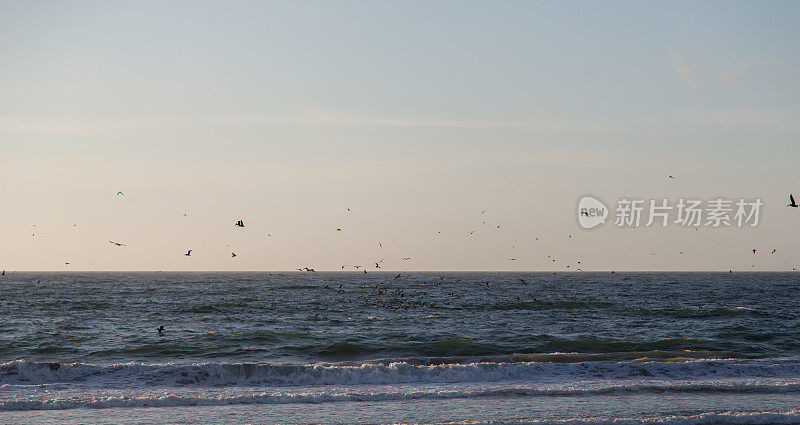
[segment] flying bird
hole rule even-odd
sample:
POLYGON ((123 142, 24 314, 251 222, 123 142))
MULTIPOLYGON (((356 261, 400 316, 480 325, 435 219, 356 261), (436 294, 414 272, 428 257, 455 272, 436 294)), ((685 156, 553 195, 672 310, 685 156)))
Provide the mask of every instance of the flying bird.
POLYGON ((188 250, 186 254, 183 255, 187 256, 191 256, 191 254, 192 250, 190 250, 192 249, 188 250))
POLYGON ((124 193, 120 191, 118 191, 116 195, 119 196, 124 196, 124 193))
POLYGON ((772 249, 774 250, 770 253, 773 254, 778 250, 774 249, 772 249))
POLYGON ((238 220, 235 224, 236 227, 243 227, 241 228, 245 227, 244 222, 243 224, 243 220, 238 220))
POLYGON ((338 228, 335 230, 340 232, 343 230, 340 228, 338 228))
POLYGON ((752 251, 755 255, 757 251, 758 250, 754 249, 752 251))
POLYGON ((117 246, 125 246, 127 245, 122 243, 111 241, 109 241, 109 243, 114 245, 117 246))
POLYGON ((675 177, 671 175, 667 176, 671 179, 675 179, 675 177))
POLYGON ((236 254, 232 252, 231 254, 231 258, 233 258, 237 257, 237 254, 236 254))
POLYGON ((793 194, 790 194, 790 204, 786 205, 790 207, 798 208, 798 205, 793 197, 793 194))

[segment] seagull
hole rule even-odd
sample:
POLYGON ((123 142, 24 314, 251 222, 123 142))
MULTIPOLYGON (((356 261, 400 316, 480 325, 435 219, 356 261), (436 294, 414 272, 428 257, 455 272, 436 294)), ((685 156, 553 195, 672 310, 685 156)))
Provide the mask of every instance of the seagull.
POLYGON ((124 193, 120 191, 118 191, 116 195, 119 196, 124 196, 124 193))
POLYGON ((755 249, 752 250, 755 255, 757 251, 756 249, 755 249))
POLYGON ((770 253, 773 254, 778 250, 774 249, 772 249, 774 250, 770 253))
POLYGON ((161 325, 158 329, 157 327, 157 331, 160 335, 164 335, 163 334, 164 329, 165 329, 163 325, 161 325))
POLYGON ((671 179, 675 179, 675 177, 671 175, 667 176, 671 179))
POLYGON ((375 266, 376 268, 380 268, 380 264, 377 262, 376 261, 375 266))
POLYGON ((188 250, 186 254, 183 255, 187 256, 191 256, 191 254, 192 250, 190 250, 192 249, 188 250))
POLYGON ((242 220, 238 220, 235 224, 236 227, 243 227, 241 228, 245 227, 243 222, 242 220))
POLYGON ((790 204, 786 205, 790 207, 798 208, 798 205, 793 197, 792 193, 791 195, 790 193, 790 204))
POLYGON ((403 257, 402 260, 411 260, 411 257, 403 257))
POLYGON ((481 213, 482 214, 484 214, 486 212, 485 208, 481 213))
POLYGON ((110 241, 108 242, 116 246, 126 246, 126 244, 119 243, 119 242, 110 241))
POLYGON ((231 254, 231 258, 234 258, 238 255, 232 252, 231 254))
POLYGON ((335 230, 340 232, 343 230, 340 228, 338 228, 335 230))

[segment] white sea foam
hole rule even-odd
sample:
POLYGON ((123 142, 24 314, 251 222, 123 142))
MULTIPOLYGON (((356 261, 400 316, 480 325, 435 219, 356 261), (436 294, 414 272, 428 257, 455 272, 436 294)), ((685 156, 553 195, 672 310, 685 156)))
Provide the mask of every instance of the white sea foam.
POLYGON ((101 385, 107 383, 132 385, 345 385, 414 383, 492 382, 515 380, 553 381, 583 379, 628 379, 632 378, 681 379, 739 377, 800 377, 800 362, 786 361, 695 360, 682 362, 621 362, 605 361, 570 363, 522 362, 485 362, 421 365, 401 361, 385 364, 367 363, 359 365, 322 364, 310 365, 289 365, 217 363, 203 363, 186 365, 126 363, 106 366, 80 363, 63 364, 16 361, 0 364, 0 384, 16 384, 89 383, 101 385))
POLYGON ((654 417, 630 418, 589 418, 554 420, 490 421, 492 422, 476 421, 443 422, 439 424, 454 425, 593 425, 710 425, 716 424, 749 425, 796 424, 800 423, 800 409, 778 412, 735 412, 705 413, 694 415, 674 415, 654 417))
POLYGON ((0 410, 56 410, 82 408, 176 407, 181 406, 219 406, 245 404, 275 404, 310 403, 415 400, 425 400, 491 397, 532 397, 588 396, 657 393, 690 393, 695 395, 718 393, 783 393, 800 391, 800 380, 730 380, 672 382, 663 380, 591 381, 556 384, 543 384, 517 382, 490 384, 404 384, 384 386, 370 385, 354 386, 258 387, 158 387, 112 388, 69 386, 38 387, 36 392, 30 386, 0 387, 0 410))
POLYGON ((485 362, 458 364, 418 365, 401 362, 387 364, 331 365, 200 364, 187 365, 126 363, 107 366, 84 364, 54 364, 17 361, 0 364, 0 410, 23 410, 126 407, 216 406, 239 404, 272 404, 496 397, 623 395, 655 393, 688 394, 779 394, 800 393, 800 365, 795 361, 719 361, 699 360, 680 363, 595 362, 575 363, 501 363, 485 362))

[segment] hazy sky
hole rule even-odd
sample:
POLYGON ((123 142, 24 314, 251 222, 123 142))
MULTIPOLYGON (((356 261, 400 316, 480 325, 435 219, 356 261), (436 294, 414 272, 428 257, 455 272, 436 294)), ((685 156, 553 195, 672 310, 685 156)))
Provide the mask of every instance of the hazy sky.
POLYGON ((0 1, 0 269, 15 270, 288 270, 306 266, 322 270, 383 260, 383 269, 448 270, 594 270, 789 270, 800 265, 800 209, 786 208, 790 191, 800 198, 800 2, 430 2, 57 1, 0 1), (576 204, 587 193, 613 204, 620 198, 761 198, 764 203, 757 228, 616 228, 612 222, 587 232, 578 226, 576 204), (246 221, 244 230, 232 226, 238 218, 246 221))

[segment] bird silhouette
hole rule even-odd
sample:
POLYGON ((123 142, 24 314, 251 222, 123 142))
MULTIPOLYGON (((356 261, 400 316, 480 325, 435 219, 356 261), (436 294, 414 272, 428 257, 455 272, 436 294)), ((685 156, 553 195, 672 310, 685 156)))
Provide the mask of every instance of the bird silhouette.
POLYGON ((190 250, 192 249, 188 250, 186 254, 183 255, 187 256, 191 256, 191 254, 192 250, 190 250))
POLYGON ((243 224, 243 220, 238 220, 235 224, 236 227, 243 227, 241 228, 245 227, 244 222, 243 224))
POLYGON ((792 193, 791 195, 790 193, 790 204, 786 205, 790 207, 798 208, 798 205, 795 200, 792 193))
POLYGON ((112 241, 110 241, 108 242, 116 246, 127 246, 124 244, 112 241))
POLYGON ((231 258, 233 258, 237 257, 237 254, 236 254, 232 252, 231 254, 231 258))

